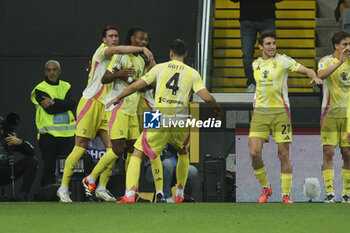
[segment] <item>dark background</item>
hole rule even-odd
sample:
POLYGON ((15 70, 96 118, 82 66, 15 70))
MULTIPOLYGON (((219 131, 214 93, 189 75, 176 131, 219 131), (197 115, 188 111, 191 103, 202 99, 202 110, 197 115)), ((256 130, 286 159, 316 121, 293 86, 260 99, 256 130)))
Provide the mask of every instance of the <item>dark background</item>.
MULTIPOLYGON (((85 0, 63 0, 59 1, 47 0, 26 1, 14 0, 10 1, 0 0, 0 98, 1 102, 0 115, 5 117, 9 112, 16 111, 21 117, 21 124, 17 131, 19 136, 32 142, 36 149, 36 156, 41 159, 40 151, 36 140, 35 107, 30 100, 30 93, 35 86, 44 79, 44 65, 47 60, 56 59, 61 63, 62 73, 61 79, 70 82, 75 99, 78 101, 87 83, 87 75, 85 71, 87 63, 101 42, 101 31, 107 25, 112 24, 118 27, 120 32, 120 44, 124 44, 125 36, 128 29, 136 25, 142 26, 149 32, 150 42, 150 47, 158 63, 168 60, 169 44, 172 39, 181 38, 189 44, 189 57, 186 62, 190 65, 194 65, 197 23, 198 0, 179 0, 175 1, 153 0, 148 1, 132 0, 103 0, 99 1, 85 0)), ((33 191, 37 190, 41 173, 40 171, 36 179, 36 184, 33 191)))

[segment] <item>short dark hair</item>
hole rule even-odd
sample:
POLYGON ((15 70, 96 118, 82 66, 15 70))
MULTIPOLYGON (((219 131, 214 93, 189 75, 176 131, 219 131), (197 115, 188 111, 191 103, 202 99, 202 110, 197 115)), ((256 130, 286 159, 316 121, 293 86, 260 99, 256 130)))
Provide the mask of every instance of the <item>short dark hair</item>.
POLYGON ((105 38, 107 33, 107 31, 112 30, 116 30, 119 34, 119 31, 117 27, 113 25, 109 25, 105 27, 102 32, 102 38, 105 38))
POLYGON ((270 37, 275 39, 276 41, 277 35, 276 37, 276 32, 274 31, 266 31, 262 33, 261 33, 258 39, 258 43, 261 45, 263 45, 264 40, 266 37, 270 37))
POLYGON ((184 56, 186 54, 187 50, 187 45, 183 40, 179 39, 175 39, 175 41, 174 39, 170 45, 170 50, 174 52, 175 55, 180 56, 184 56))
POLYGON ((346 38, 350 37, 350 33, 349 33, 345 31, 341 31, 334 33, 331 39, 333 47, 335 50, 335 46, 334 45, 336 44, 340 44, 341 40, 342 40, 346 38))
POLYGON ((131 36, 135 35, 135 33, 139 31, 144 32, 148 32, 145 29, 139 26, 135 26, 135 27, 130 28, 128 32, 127 33, 125 40, 125 44, 127 45, 131 45, 131 36))

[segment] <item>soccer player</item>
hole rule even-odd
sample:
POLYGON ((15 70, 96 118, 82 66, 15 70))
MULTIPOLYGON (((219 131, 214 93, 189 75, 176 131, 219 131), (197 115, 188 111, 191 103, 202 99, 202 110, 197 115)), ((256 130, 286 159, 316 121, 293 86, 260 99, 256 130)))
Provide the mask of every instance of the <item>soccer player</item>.
MULTIPOLYGON (((128 154, 127 156, 126 167, 128 166, 128 161, 134 149, 133 146, 137 138, 140 134, 137 113, 137 109, 140 99, 140 92, 136 92, 126 98, 117 106, 114 105, 106 109, 109 120, 109 135, 111 139, 112 150, 107 152, 100 160, 90 175, 83 179, 83 183, 86 195, 91 195, 95 188, 95 182, 99 175, 107 169, 109 164, 114 163, 124 152, 126 146, 128 154)), ((140 77, 144 75, 147 68, 145 60, 140 53, 134 53, 132 54, 118 54, 113 56, 102 79, 102 83, 109 83, 113 82, 113 88, 107 96, 107 100, 112 100, 125 89, 128 84, 139 79, 140 77), (117 71, 126 71, 124 75, 127 79, 126 81, 120 78, 117 71)), ((126 43, 135 46, 145 48, 148 44, 148 34, 144 29, 136 27, 138 28, 131 28, 127 35, 126 43)), ((153 58, 150 62, 149 67, 154 64, 153 58)))
POLYGON ((278 156, 281 162, 282 200, 283 203, 292 203, 289 196, 292 182, 292 166, 289 155, 289 146, 292 139, 292 133, 288 94, 287 80, 289 72, 296 72, 307 75, 311 80, 310 84, 321 84, 322 80, 318 79, 314 71, 303 66, 288 56, 276 53, 276 35, 274 31, 262 33, 258 39, 259 47, 262 52, 262 57, 260 57, 253 62, 254 77, 257 83, 254 101, 254 113, 250 125, 249 139, 250 153, 252 161, 252 165, 256 178, 263 187, 261 195, 259 199, 259 203, 265 203, 272 193, 272 189, 267 178, 264 164, 262 158, 262 152, 263 144, 268 138, 271 131, 275 142, 278 144, 278 156))
MULTIPOLYGON (((131 46, 118 46, 119 42, 119 30, 114 26, 106 26, 102 32, 102 43, 95 52, 92 58, 91 68, 89 75, 88 83, 79 102, 77 109, 77 118, 75 138, 75 145, 72 152, 69 155, 66 160, 64 172, 60 188, 58 189, 57 194, 61 202, 72 202, 69 195, 68 186, 75 167, 78 161, 85 152, 88 145, 89 140, 99 134, 103 141, 105 146, 108 147, 109 141, 107 130, 108 130, 108 123, 105 111, 106 95, 111 87, 108 85, 101 84, 101 80, 111 59, 114 54, 123 53, 143 52, 151 59, 153 59, 153 55, 147 48, 131 46)), ((115 200, 105 188, 113 168, 114 164, 110 164, 100 179, 100 185, 96 197, 103 200, 111 201, 115 200)), ((106 148, 108 152, 110 149, 106 148)))
POLYGON ((325 201, 327 203, 335 203, 335 198, 333 184, 334 177, 333 158, 335 151, 335 147, 339 144, 344 163, 342 168, 343 186, 342 203, 350 203, 349 197, 350 191, 350 145, 346 137, 347 132, 350 132, 347 128, 348 121, 347 110, 349 102, 350 80, 350 63, 349 59, 350 47, 350 33, 343 31, 334 33, 331 40, 334 48, 333 54, 324 57, 319 61, 317 74, 319 78, 323 80, 323 96, 321 122, 321 139, 323 147, 323 161, 322 172, 327 195, 325 201))
MULTIPOLYGON (((205 87, 201 78, 197 71, 183 63, 184 59, 187 55, 187 47, 184 41, 177 39, 170 44, 170 61, 156 65, 147 74, 137 81, 129 86, 117 97, 106 105, 106 107, 118 104, 123 103, 128 96, 150 84, 156 82, 155 98, 157 111, 154 117, 159 117, 160 114, 170 116, 188 115, 188 109, 189 97, 192 90, 196 93, 210 106, 216 111, 218 120, 221 116, 222 112, 218 104, 205 87)), ((140 174, 140 167, 144 154, 150 158, 152 166, 155 160, 159 160, 159 156, 165 145, 169 143, 177 149, 178 155, 177 178, 177 186, 175 198, 175 202, 179 203, 184 200, 184 190, 188 173, 189 165, 188 147, 189 137, 189 128, 172 127, 149 130, 145 128, 134 145, 135 149, 131 157, 126 179, 126 193, 118 203, 135 203, 135 189, 137 185, 140 174)), ((157 170, 152 167, 153 176, 155 180, 162 179, 162 170, 157 170)), ((157 197, 163 195, 163 190, 156 190, 157 197)))

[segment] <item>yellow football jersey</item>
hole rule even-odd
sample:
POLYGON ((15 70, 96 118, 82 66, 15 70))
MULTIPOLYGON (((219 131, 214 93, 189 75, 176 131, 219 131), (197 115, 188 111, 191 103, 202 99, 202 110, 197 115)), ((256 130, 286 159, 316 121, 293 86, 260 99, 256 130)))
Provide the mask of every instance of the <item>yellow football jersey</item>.
MULTIPOLYGON (((107 68, 108 71, 114 73, 116 69, 120 70, 126 68, 132 68, 135 70, 135 74, 131 78, 137 80, 144 75, 145 71, 145 62, 143 58, 139 55, 136 56, 132 54, 115 54, 112 58, 110 63, 107 68)), ((140 92, 136 92, 124 98, 122 104, 120 108, 124 114, 128 115, 133 116, 137 114, 137 107, 139 102, 140 96, 140 92)), ((106 97, 107 103, 116 97, 126 88, 128 84, 120 79, 116 79, 113 83, 113 87, 106 97)), ((105 110, 112 111, 116 106, 115 104, 108 109, 105 110)))
MULTIPOLYGON (((344 63, 333 72, 330 76, 323 80, 323 90, 322 113, 322 117, 326 116, 325 115, 336 118, 342 118, 347 116, 347 108, 349 103, 350 73, 350 67, 349 58, 344 63)), ((319 62, 318 66, 318 70, 325 69, 340 61, 332 55, 329 55, 322 58, 319 62)))
POLYGON ((105 56, 104 52, 109 47, 105 44, 103 42, 95 52, 92 58, 91 69, 89 73, 88 83, 87 86, 83 92, 83 97, 87 99, 94 98, 100 101, 101 103, 106 104, 106 102, 105 98, 112 86, 111 84, 103 84, 102 85, 101 80, 104 74, 111 59, 111 56, 105 56))
POLYGON ((261 114, 275 114, 283 112, 290 112, 289 108, 288 89, 287 82, 289 72, 294 72, 298 70, 300 66, 295 60, 283 54, 283 56, 277 53, 274 57, 265 60, 260 57, 253 62, 252 67, 253 65, 254 76, 256 83, 256 90, 254 100, 254 111, 255 111, 261 114))
POLYGON ((175 60, 171 60, 171 61, 159 64, 154 67, 144 76, 142 78, 148 85, 155 81, 156 82, 155 101, 155 106, 162 114, 166 114, 170 116, 173 116, 177 114, 187 114, 189 98, 191 94, 192 90, 196 93, 200 90, 205 88, 205 86, 200 75, 197 71, 183 63, 179 61, 175 60))

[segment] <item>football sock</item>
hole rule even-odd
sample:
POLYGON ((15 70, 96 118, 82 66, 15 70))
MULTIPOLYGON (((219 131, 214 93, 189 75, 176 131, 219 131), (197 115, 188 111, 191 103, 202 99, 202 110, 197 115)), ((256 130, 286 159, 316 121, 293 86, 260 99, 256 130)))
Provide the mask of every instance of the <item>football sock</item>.
POLYGON ((128 151, 127 156, 125 162, 125 171, 127 171, 131 156, 132 156, 132 153, 129 153, 128 151))
POLYGON ((292 182, 292 174, 290 173, 281 173, 282 190, 282 194, 285 195, 290 195, 290 193, 292 182))
POLYGON ((326 189, 326 193, 329 194, 334 194, 333 184, 334 176, 334 170, 332 169, 327 169, 322 171, 323 175, 324 182, 326 189))
POLYGON ((104 172, 107 168, 108 170, 108 166, 111 166, 109 165, 115 162, 115 160, 119 157, 112 151, 114 150, 109 150, 102 156, 97 164, 93 170, 90 175, 92 178, 96 180, 102 172, 104 172))
POLYGON ((151 159, 150 158, 152 171, 155 187, 156 193, 163 192, 163 168, 162 163, 160 157, 161 156, 157 156, 155 160, 151 159))
POLYGON ((143 160, 135 156, 131 156, 128 168, 126 175, 126 190, 129 191, 134 191, 134 194, 136 190, 138 185, 137 185, 139 181, 141 164, 143 160))
POLYGON ((348 195, 350 195, 350 170, 348 169, 342 169, 343 186, 343 194, 348 195))
POLYGON ((188 175, 189 167, 189 157, 188 153, 184 155, 179 155, 178 153, 178 161, 176 169, 176 171, 177 185, 178 189, 182 187, 183 190, 185 187, 188 175))
POLYGON ((107 152, 112 153, 116 156, 114 156, 115 159, 111 161, 111 162, 101 174, 100 176, 99 185, 102 186, 106 187, 106 186, 113 171, 115 165, 116 159, 119 157, 113 152, 112 148, 107 148, 107 152))
POLYGON ((268 188, 270 187, 269 182, 267 179, 266 170, 265 171, 265 166, 259 169, 255 170, 254 169, 254 173, 257 179, 262 186, 268 188))
POLYGON ((62 179, 61 186, 65 186, 68 187, 72 175, 73 175, 75 167, 80 158, 82 157, 86 150, 87 149, 75 146, 74 147, 72 151, 67 158, 66 158, 64 171, 62 179))

